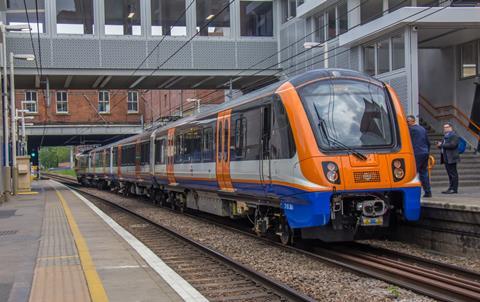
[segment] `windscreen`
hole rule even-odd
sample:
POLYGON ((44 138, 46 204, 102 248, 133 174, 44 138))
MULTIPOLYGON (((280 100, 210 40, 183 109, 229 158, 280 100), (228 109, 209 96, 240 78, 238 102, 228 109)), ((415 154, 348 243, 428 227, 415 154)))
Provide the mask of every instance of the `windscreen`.
POLYGON ((394 135, 393 116, 389 98, 384 87, 363 81, 340 79, 319 81, 304 86, 298 89, 300 97, 310 119, 320 149, 373 148, 394 147, 394 135))

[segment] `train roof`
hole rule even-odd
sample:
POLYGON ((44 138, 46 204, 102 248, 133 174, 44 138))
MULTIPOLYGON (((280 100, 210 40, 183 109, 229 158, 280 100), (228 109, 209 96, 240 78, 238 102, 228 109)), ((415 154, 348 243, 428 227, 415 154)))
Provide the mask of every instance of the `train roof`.
POLYGON ((317 69, 306 72, 288 79, 279 81, 241 96, 235 100, 221 104, 203 112, 197 113, 168 124, 164 126, 150 129, 140 134, 134 135, 113 143, 91 150, 94 151, 103 150, 119 144, 127 144, 142 138, 149 137, 155 131, 161 131, 180 126, 195 120, 204 118, 219 112, 241 105, 246 104, 256 99, 260 96, 274 93, 280 86, 286 82, 290 82, 295 87, 312 80, 320 78, 341 78, 343 77, 360 79, 378 85, 382 85, 382 82, 364 73, 352 70, 336 68, 328 68, 326 69, 317 69))

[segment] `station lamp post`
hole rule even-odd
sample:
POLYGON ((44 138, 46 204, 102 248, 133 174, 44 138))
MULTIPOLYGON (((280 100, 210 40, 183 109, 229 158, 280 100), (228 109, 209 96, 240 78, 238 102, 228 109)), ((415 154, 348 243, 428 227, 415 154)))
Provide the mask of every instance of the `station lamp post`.
POLYGON ((5 175, 3 175, 7 181, 6 182, 6 191, 11 191, 10 161, 9 143, 8 104, 7 79, 8 78, 7 69, 7 61, 6 38, 6 31, 19 31, 30 30, 30 28, 27 24, 13 25, 6 25, 0 22, 0 28, 2 48, 0 54, 3 70, 3 82, 2 91, 3 109, 3 118, 4 140, 4 146, 5 168, 5 175))
POLYGON ((200 105, 201 99, 193 98, 187 98, 186 101, 189 102, 196 102, 197 104, 197 111, 199 114, 200 110, 200 105))
POLYGON ((17 121, 15 99, 15 94, 14 71, 14 59, 22 60, 31 61, 35 60, 35 56, 30 54, 15 54, 10 51, 10 97, 11 129, 12 151, 12 178, 13 182, 12 187, 12 193, 16 195, 17 185, 17 166, 16 162, 17 150, 17 137, 16 139, 17 131, 17 121))

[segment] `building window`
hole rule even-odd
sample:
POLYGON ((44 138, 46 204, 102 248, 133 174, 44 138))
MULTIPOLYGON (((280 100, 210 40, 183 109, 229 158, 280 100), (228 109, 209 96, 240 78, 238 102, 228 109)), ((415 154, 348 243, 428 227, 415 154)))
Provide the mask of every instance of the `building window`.
POLYGON ((273 36, 273 1, 240 1, 240 12, 241 34, 243 36, 273 36))
POLYGON ((99 91, 99 96, 98 109, 99 113, 109 113, 110 111, 110 105, 109 92, 107 91, 99 91))
POLYGON ((312 21, 313 23, 314 41, 322 43, 325 42, 325 16, 324 12, 320 13, 320 14, 313 16, 312 21))
POLYGON ((297 8, 296 0, 282 0, 280 6, 281 4, 282 18, 282 23, 283 23, 295 17, 296 15, 296 6, 297 8))
POLYGON ((37 92, 35 91, 26 91, 25 94, 25 100, 23 103, 23 108, 29 112, 32 113, 36 113, 38 112, 37 103, 37 92))
POLYGON ((57 21, 56 23, 57 33, 62 34, 94 34, 94 23, 93 0, 84 0, 80 1, 70 0, 56 0, 56 11, 57 21))
POLYGON ((389 41, 388 39, 386 40, 380 41, 376 44, 377 52, 377 73, 380 74, 390 71, 389 60, 389 41))
POLYGON ((66 91, 57 91, 56 96, 56 102, 57 106, 56 107, 57 113, 68 113, 68 96, 66 91))
MULTIPOLYGON (((37 33, 35 32, 45 33, 45 0, 9 0, 7 2, 6 23, 9 25, 26 25, 30 24, 31 31, 37 33), (28 15, 28 20, 25 12, 25 4, 26 4, 28 15), (37 18, 37 12, 36 8, 38 8, 38 21, 37 18)), ((29 33, 29 31, 18 31, 20 32, 29 33)))
POLYGON ((375 75, 375 45, 369 45, 363 48, 364 66, 364 72, 369 75, 375 75))
POLYGON ((403 35, 398 35, 400 36, 396 36, 392 37, 392 69, 394 70, 399 69, 405 67, 405 47, 404 43, 405 43, 403 35))
POLYGON ((328 29, 328 39, 332 39, 336 37, 336 8, 334 7, 330 7, 327 11, 328 29))
POLYGON ((369 0, 362 2, 362 3, 360 7, 361 23, 362 25, 382 16, 383 14, 383 1, 377 0, 369 0))
POLYGON ((477 66, 478 58, 477 60, 478 52, 478 45, 477 41, 473 41, 460 46, 460 50, 461 78, 466 78, 475 76, 477 73, 477 66))
POLYGON ((105 0, 105 35, 141 35, 140 0, 105 0))
POLYGON ((196 0, 196 7, 197 29, 200 36, 229 36, 230 32, 230 9, 229 0, 196 0))
POLYGON ((430 7, 439 6, 439 0, 417 0, 417 6, 428 6, 430 7))
POLYGON ((152 22, 151 31, 151 35, 156 36, 160 35, 171 36, 186 36, 186 19, 184 9, 185 11, 185 0, 151 0, 151 18, 152 22))
POLYGON ((344 33, 348 31, 348 14, 347 1, 342 1, 337 7, 338 17, 337 17, 339 25, 339 35, 344 33))
POLYGON ((404 39, 403 35, 398 35, 367 46, 363 48, 363 58, 364 72, 370 75, 378 75, 398 69, 403 68, 405 64, 405 60, 404 39))
POLYGON ((410 6, 412 6, 412 1, 410 0, 388 0, 388 10, 390 13, 403 7, 410 6))
POLYGON ((136 91, 130 91, 128 92, 127 105, 128 109, 127 107, 129 113, 137 113, 138 111, 138 92, 136 91))

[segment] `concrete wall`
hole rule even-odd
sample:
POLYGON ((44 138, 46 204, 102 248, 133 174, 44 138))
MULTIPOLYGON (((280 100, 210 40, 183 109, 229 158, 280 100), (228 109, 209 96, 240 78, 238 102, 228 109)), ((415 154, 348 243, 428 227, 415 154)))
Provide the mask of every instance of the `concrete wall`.
POLYGON ((456 72, 454 54, 454 49, 452 46, 447 48, 439 49, 419 49, 419 93, 435 106, 443 106, 455 103, 455 90, 456 72))

